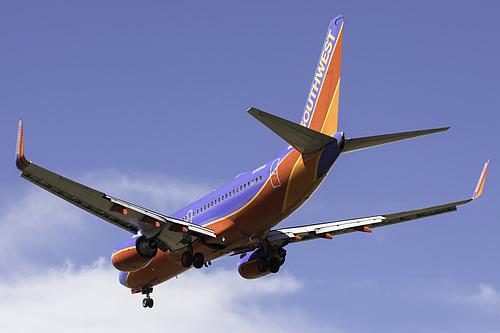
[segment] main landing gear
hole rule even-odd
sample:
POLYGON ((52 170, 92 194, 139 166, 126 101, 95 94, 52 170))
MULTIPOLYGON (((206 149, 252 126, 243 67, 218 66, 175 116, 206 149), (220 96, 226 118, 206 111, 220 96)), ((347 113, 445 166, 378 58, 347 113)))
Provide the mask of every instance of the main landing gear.
POLYGON ((257 267, 260 273, 264 273, 268 271, 268 269, 270 273, 277 273, 282 265, 284 264, 286 255, 286 251, 281 247, 271 247, 267 245, 263 248, 267 250, 267 254, 259 258, 257 262, 257 267))
POLYGON ((205 263, 205 261, 203 253, 199 252, 193 254, 193 249, 190 243, 188 246, 188 250, 183 253, 181 257, 181 262, 182 266, 186 268, 191 267, 191 265, 198 269, 202 268, 205 263))
POLYGON ((145 308, 152 308, 154 304, 154 302, 150 295, 153 291, 153 288, 151 287, 142 287, 142 294, 144 294, 147 296, 143 299, 142 304, 142 306, 145 308))
POLYGON ((202 268, 205 262, 204 256, 203 253, 199 252, 193 254, 192 249, 185 251, 182 255, 181 260, 182 266, 187 268, 191 266, 192 264, 196 269, 202 268))

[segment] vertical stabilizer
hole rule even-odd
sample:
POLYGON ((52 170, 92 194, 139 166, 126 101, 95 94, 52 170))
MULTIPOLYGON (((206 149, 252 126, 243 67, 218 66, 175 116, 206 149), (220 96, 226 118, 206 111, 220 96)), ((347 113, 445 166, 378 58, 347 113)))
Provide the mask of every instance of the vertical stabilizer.
POLYGON ((301 120, 301 125, 330 136, 337 132, 339 93, 342 43, 342 39, 344 20, 343 14, 331 20, 320 57, 307 99, 303 116, 301 120))

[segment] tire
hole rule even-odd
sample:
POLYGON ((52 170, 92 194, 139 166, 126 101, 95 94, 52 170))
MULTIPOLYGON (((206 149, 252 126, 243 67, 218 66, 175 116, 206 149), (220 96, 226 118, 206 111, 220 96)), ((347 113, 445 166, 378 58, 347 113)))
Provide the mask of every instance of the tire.
POLYGON ((280 265, 280 259, 276 257, 273 257, 269 259, 269 271, 272 273, 276 273, 279 271, 280 265))
POLYGON ((267 271, 269 267, 269 263, 267 258, 265 257, 260 257, 257 262, 257 267, 259 271, 259 272, 263 273, 267 272, 267 271))
POLYGON ((191 252, 187 251, 182 254, 181 259, 182 266, 186 268, 190 267, 193 263, 193 255, 191 252))
POLYGON ((193 261, 193 266, 198 269, 202 268, 205 262, 203 253, 199 252, 198 252, 194 254, 193 261))

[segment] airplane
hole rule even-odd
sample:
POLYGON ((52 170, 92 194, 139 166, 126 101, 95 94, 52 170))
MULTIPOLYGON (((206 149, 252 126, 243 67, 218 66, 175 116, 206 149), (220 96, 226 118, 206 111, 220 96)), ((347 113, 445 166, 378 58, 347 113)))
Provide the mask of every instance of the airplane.
POLYGON ((154 286, 177 276, 193 267, 198 269, 209 266, 214 259, 239 254, 238 271, 244 279, 254 279, 278 272, 285 261, 287 245, 314 239, 331 239, 338 235, 354 232, 370 232, 375 228, 456 211, 457 207, 478 198, 482 193, 489 161, 485 164, 472 197, 465 200, 403 212, 277 229, 273 229, 306 202, 325 179, 334 163, 341 154, 435 133, 446 131, 449 127, 355 138, 346 138, 345 133, 337 130, 342 45, 344 18, 341 14, 330 22, 300 123, 292 122, 252 107, 247 112, 287 142, 286 147, 273 159, 249 172, 239 174, 234 180, 173 214, 166 215, 144 208, 70 180, 28 161, 24 155, 23 118, 19 120, 16 153, 16 164, 22 177, 74 205, 116 226, 130 232, 133 236, 117 247, 111 255, 112 264, 119 272, 119 282, 133 292, 145 295, 142 304, 145 309, 153 307, 152 291, 154 286))

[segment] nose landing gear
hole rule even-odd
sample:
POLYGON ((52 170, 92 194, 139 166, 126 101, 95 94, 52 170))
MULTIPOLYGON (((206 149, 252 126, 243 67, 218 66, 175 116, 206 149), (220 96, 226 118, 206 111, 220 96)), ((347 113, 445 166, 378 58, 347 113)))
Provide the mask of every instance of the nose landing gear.
POLYGON ((152 308, 154 304, 154 302, 150 295, 153 291, 153 288, 151 287, 142 287, 142 294, 144 294, 147 296, 143 299, 142 304, 142 306, 145 308, 152 308))

